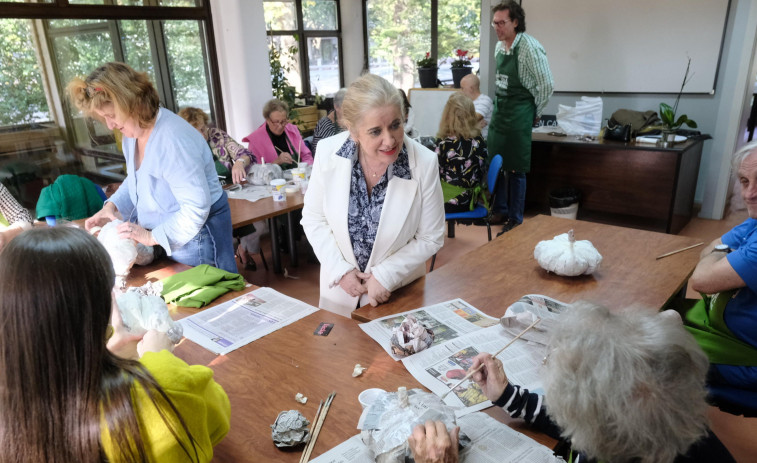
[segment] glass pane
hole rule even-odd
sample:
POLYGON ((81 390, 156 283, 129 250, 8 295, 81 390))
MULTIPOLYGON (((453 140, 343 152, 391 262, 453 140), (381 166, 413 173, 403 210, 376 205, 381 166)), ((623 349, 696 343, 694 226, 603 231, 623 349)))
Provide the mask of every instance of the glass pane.
POLYGON ((98 66, 115 59, 109 32, 92 32, 74 35, 59 36, 53 38, 53 47, 58 70, 58 78, 62 89, 74 76, 86 76, 98 66))
POLYGON ((136 70, 148 73, 153 83, 157 82, 156 72, 154 64, 152 59, 151 46, 147 29, 147 23, 143 20, 121 20, 119 25, 124 56, 124 61, 136 70))
POLYGON ((338 91, 340 87, 339 58, 339 41, 337 37, 315 37, 307 39, 310 77, 310 94, 328 95, 332 95, 338 91))
POLYGON ((473 73, 477 72, 479 65, 480 35, 480 0, 440 0, 438 7, 438 38, 439 64, 438 79, 444 84, 452 84, 451 62, 457 59, 456 50, 464 50, 468 52, 467 56, 473 67, 473 73))
POLYGON ((302 4, 304 28, 307 30, 337 30, 338 21, 337 20, 337 6, 335 0, 304 0, 302 4))
POLYGON ((32 37, 32 27, 31 20, 21 19, 0 19, 0 36, 4 42, 0 50, 0 84, 0 126, 52 120, 43 88, 43 83, 32 37))
POLYGON ((48 20, 47 22, 49 29, 57 29, 69 27, 74 27, 84 25, 98 24, 99 23, 103 24, 107 24, 107 20, 99 20, 77 19, 57 19, 55 20, 48 20))
POLYGON ((201 40, 202 35, 199 21, 185 20, 187 21, 163 21, 164 38, 166 43, 171 79, 171 86, 173 91, 177 109, 188 106, 197 107, 211 114, 208 90, 206 69, 205 65, 206 61, 201 40))
POLYGON ((295 88, 296 93, 302 93, 302 80, 301 76, 298 43, 293 36, 268 36, 269 55, 271 70, 271 74, 274 96, 278 88, 282 88, 286 86, 290 86, 295 88), (274 48, 270 47, 273 40, 274 48))
POLYGON ((71 4, 83 4, 98 5, 102 5, 105 3, 104 0, 69 0, 70 5, 71 4))
POLYGON ((52 3, 56 0, 0 0, 0 3, 52 3))
POLYGON ((202 0, 158 0, 158 6, 179 7, 197 7, 202 6, 202 0))
POLYGON ((264 14, 267 30, 293 30, 297 29, 297 25, 296 6, 294 0, 268 1, 263 2, 264 8, 264 14))
POLYGON ((367 11, 369 59, 370 72, 385 77, 397 87, 405 89, 413 87, 418 78, 415 69, 415 61, 423 57, 431 49, 430 18, 430 3, 426 0, 408 0, 404 3, 393 0, 366 0, 367 11))
POLYGON ((116 4, 118 5, 129 6, 144 6, 144 2, 141 0, 116 0, 116 4))

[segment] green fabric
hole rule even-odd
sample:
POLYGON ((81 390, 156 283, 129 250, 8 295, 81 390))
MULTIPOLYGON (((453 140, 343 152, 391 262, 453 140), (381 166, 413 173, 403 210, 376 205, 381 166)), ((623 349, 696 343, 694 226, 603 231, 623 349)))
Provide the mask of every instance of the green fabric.
POLYGON ((54 183, 42 189, 36 207, 37 219, 43 219, 49 216, 70 220, 76 220, 90 217, 102 208, 104 201, 97 192, 97 188, 93 182, 86 178, 73 175, 60 175, 54 183))
POLYGON ((214 158, 215 168, 218 176, 224 179, 226 184, 232 184, 232 175, 230 170, 222 163, 217 159, 214 158))
POLYGON ((496 57, 496 74, 494 108, 487 139, 487 145, 490 158, 497 154, 501 154, 503 158, 503 168, 507 171, 511 171, 527 173, 530 171, 531 155, 532 127, 536 114, 536 107, 533 95, 523 85, 519 76, 518 63, 519 46, 514 46, 512 54, 498 53, 496 57))
POLYGON ((222 295, 233 290, 242 290, 246 285, 241 275, 224 271, 206 264, 202 264, 195 267, 163 279, 163 288, 162 295, 167 303, 174 303, 179 306, 197 308, 203 307, 222 295))
POLYGON ((2 213, 0 211, 0 225, 7 227, 10 225, 9 223, 2 213))
POLYGON ((441 181, 444 203, 446 203, 467 191, 471 191, 470 211, 474 210, 477 204, 479 199, 483 202, 483 206, 489 211, 489 206, 488 201, 485 194, 481 194, 483 190, 480 184, 473 188, 468 189, 466 188, 450 184, 444 181, 441 181))
POLYGON ((707 355, 711 363, 717 364, 741 366, 757 366, 757 349, 736 337, 727 327, 724 320, 724 312, 727 304, 736 290, 732 290, 709 296, 703 294, 703 299, 695 304, 685 315, 685 327, 694 337, 707 355))

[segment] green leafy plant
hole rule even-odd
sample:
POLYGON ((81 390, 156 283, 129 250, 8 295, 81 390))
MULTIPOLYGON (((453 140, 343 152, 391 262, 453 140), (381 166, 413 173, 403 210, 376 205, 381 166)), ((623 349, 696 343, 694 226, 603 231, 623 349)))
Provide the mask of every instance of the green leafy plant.
POLYGON ((435 59, 431 56, 430 52, 426 52, 425 57, 421 59, 416 62, 418 68, 433 68, 437 67, 437 63, 435 59))
POLYGON ((295 87, 290 84, 286 76, 291 69, 291 63, 298 50, 297 46, 291 46, 282 51, 271 39, 269 53, 269 60, 271 72, 271 80, 273 97, 281 100, 287 103, 290 108, 294 107, 295 93, 295 87))
POLYGON ((456 56, 455 60, 451 62, 451 68, 461 68, 471 66, 470 56, 468 56, 468 51, 466 50, 456 49, 455 52, 456 56))
POLYGON ((689 57, 686 70, 682 84, 674 104, 672 107, 666 103, 660 103, 659 109, 659 113, 662 124, 661 124, 660 128, 667 131, 674 131, 678 129, 684 124, 692 128, 697 128, 696 122, 688 118, 685 114, 680 116, 676 119, 679 101, 683 90, 686 84, 690 79, 689 75, 691 59, 689 57))

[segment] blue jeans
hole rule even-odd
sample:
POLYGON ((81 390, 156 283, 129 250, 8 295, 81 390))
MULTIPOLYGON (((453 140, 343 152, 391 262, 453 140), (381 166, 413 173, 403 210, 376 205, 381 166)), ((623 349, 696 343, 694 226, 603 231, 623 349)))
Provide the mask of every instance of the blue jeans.
POLYGON ((508 217, 508 221, 518 224, 522 224, 525 205, 526 185, 526 174, 522 172, 504 172, 502 177, 498 180, 496 191, 496 197, 493 207, 493 211, 508 217))
POLYGON ((207 264, 232 273, 238 273, 234 253, 232 238, 232 227, 230 209, 225 190, 219 199, 211 206, 208 218, 198 233, 190 241, 180 248, 172 252, 171 259, 184 264, 192 266, 207 264))

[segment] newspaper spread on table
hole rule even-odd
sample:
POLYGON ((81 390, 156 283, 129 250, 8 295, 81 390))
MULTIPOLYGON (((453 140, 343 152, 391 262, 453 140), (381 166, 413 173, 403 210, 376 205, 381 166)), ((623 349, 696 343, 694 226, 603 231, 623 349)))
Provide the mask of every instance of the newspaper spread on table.
POLYGON ((530 294, 522 297, 507 309, 501 321, 507 332, 513 336, 517 335, 534 322, 538 318, 542 319, 540 323, 523 335, 522 339, 538 343, 546 346, 549 341, 550 332, 558 327, 558 319, 560 314, 569 309, 571 305, 556 300, 547 296, 530 294))
MULTIPOLYGON (((472 366, 474 357, 482 352, 495 353, 515 337, 506 332, 500 324, 466 334, 408 357, 402 360, 407 370, 424 386, 434 393, 441 396, 458 383, 472 366)), ((534 392, 542 392, 540 370, 546 351, 545 346, 519 339, 498 356, 511 383, 520 385, 534 392)), ((452 407, 462 407, 456 414, 460 416, 487 408, 492 405, 478 385, 471 378, 454 388, 453 392, 445 397, 444 402, 452 407)))
MULTIPOLYGON (((462 432, 470 438, 471 443, 460 452, 460 463, 553 463, 564 461, 554 456, 551 450, 508 426, 483 413, 473 413, 462 417, 458 421, 462 432)), ((374 461, 374 457, 368 448, 363 444, 360 435, 356 435, 314 459, 310 463, 358 463, 374 461)))
POLYGON ((258 185, 246 184, 240 188, 238 187, 232 187, 226 190, 228 197, 234 199, 244 199, 253 202, 263 198, 270 197, 272 196, 271 187, 267 185, 258 185))
POLYGON ((432 347, 456 338, 464 334, 497 324, 499 320, 485 314, 460 298, 417 309, 376 319, 359 325, 361 329, 379 344, 395 361, 403 358, 393 354, 391 348, 391 338, 393 328, 401 324, 408 314, 412 314, 422 323, 433 331, 434 337, 432 347))
POLYGON ((245 294, 225 303, 211 307, 179 321, 183 328, 184 336, 205 348, 217 354, 226 354, 251 342, 275 331, 317 311, 315 307, 280 293, 270 288, 264 287, 245 294))

